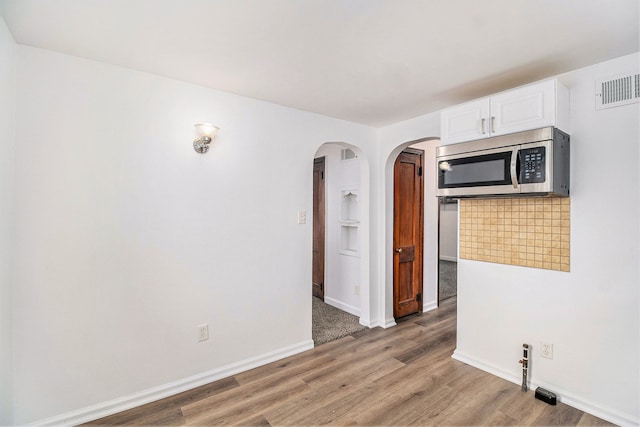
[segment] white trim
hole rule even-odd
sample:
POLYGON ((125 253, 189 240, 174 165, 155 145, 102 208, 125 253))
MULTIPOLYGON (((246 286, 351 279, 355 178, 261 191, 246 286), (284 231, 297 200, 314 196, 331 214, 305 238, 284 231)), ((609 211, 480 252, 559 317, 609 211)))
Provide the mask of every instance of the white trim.
POLYGON ((494 365, 483 361, 478 360, 462 353, 457 349, 456 349, 452 355, 452 358, 482 370, 491 374, 497 376, 506 380, 517 384, 521 384, 521 378, 494 365))
POLYGON ((377 321, 371 322, 367 324, 362 322, 362 321, 359 323, 370 328, 380 327, 384 329, 386 329, 397 325, 395 321, 395 319, 391 318, 392 319, 388 319, 384 322, 377 321))
MULTIPOLYGON (((535 390, 539 386, 550 390, 557 394, 558 401, 592 415, 615 424, 623 426, 628 425, 640 425, 640 419, 635 418, 630 414, 623 414, 610 408, 606 408, 596 403, 587 401, 576 395, 568 391, 551 384, 539 383, 531 380, 528 385, 531 390, 535 390)), ((485 361, 481 361, 463 353, 456 349, 451 358, 482 370, 516 384, 521 384, 521 378, 494 365, 485 361)))
POLYGON ((438 302, 436 301, 431 301, 424 304, 422 309, 423 313, 425 313, 433 310, 438 308, 438 302))
POLYGON ((383 325, 380 325, 385 329, 396 326, 398 324, 394 321, 396 320, 392 317, 387 319, 383 325))
POLYGON ((385 329, 396 326, 397 325, 394 318, 389 318, 391 319, 387 319, 384 323, 379 321, 370 322, 368 323, 364 323, 361 318, 360 325, 366 326, 370 328, 380 327, 385 329))
POLYGON ((365 319, 361 318, 360 318, 359 322, 360 324, 369 328, 383 327, 383 325, 381 322, 377 321, 366 321, 365 319))
POLYGON ((344 303, 335 299, 325 296, 324 301, 327 304, 346 312, 356 316, 360 317, 360 309, 359 309, 355 307, 344 303))
POLYGON ((31 423, 30 425, 44 426, 49 425, 76 425, 91 421, 155 401, 234 375, 311 349, 315 346, 311 339, 300 343, 285 347, 218 368, 145 390, 125 396, 72 411, 56 416, 31 423))
POLYGON ((450 256, 442 255, 440 256, 440 260, 455 262, 459 261, 458 260, 458 258, 454 256, 455 257, 450 256))
POLYGON ((368 328, 374 328, 380 326, 381 326, 378 322, 374 322, 366 321, 365 319, 361 318, 359 320, 359 324, 368 328))

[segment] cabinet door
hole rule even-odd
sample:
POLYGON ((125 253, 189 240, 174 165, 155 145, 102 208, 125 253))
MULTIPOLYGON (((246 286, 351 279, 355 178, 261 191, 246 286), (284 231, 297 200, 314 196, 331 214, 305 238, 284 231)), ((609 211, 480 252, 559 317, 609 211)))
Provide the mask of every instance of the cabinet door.
POLYGON ((555 125, 555 80, 550 80, 544 82, 516 89, 492 96, 490 100, 490 109, 489 126, 491 135, 501 135, 526 130, 555 125))
POLYGON ((485 98, 479 100, 473 101, 441 111, 441 144, 444 145, 484 138, 489 136, 487 119, 489 115, 489 100, 485 98))

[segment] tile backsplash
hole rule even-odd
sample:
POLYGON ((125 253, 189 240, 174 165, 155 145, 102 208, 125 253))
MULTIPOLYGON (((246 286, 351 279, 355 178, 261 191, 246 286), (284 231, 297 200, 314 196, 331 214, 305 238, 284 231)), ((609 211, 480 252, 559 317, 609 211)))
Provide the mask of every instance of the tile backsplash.
POLYGON ((570 263, 570 198, 537 198, 460 199, 459 257, 465 259, 569 272, 570 263))

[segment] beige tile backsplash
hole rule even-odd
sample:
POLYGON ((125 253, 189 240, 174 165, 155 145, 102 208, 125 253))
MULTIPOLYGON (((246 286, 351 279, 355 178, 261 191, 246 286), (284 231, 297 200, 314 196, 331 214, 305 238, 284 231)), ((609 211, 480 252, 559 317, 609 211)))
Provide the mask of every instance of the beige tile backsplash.
POLYGON ((563 271, 568 272, 570 265, 570 198, 505 198, 503 199, 461 199, 459 203, 460 212, 459 258, 497 263, 563 271))

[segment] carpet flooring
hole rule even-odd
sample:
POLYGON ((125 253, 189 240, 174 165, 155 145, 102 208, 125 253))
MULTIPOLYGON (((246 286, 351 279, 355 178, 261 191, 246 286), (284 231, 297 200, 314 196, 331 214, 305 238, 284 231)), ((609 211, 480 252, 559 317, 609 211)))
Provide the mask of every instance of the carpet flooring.
POLYGON ((457 262, 440 260, 439 271, 439 301, 442 301, 457 296, 457 262))
MULTIPOLYGON (((330 305, 325 303, 320 298, 313 297, 312 328, 312 338, 316 346, 344 337, 365 329, 365 327, 359 324, 358 317, 345 312, 330 305)), ((442 301, 457 296, 457 263, 455 262, 440 260, 439 283, 439 300, 442 301)))
POLYGON ((316 346, 331 341, 335 340, 365 329, 365 327, 359 324, 359 320, 357 316, 352 315, 323 302, 320 298, 313 297, 312 322, 312 338, 316 346))

